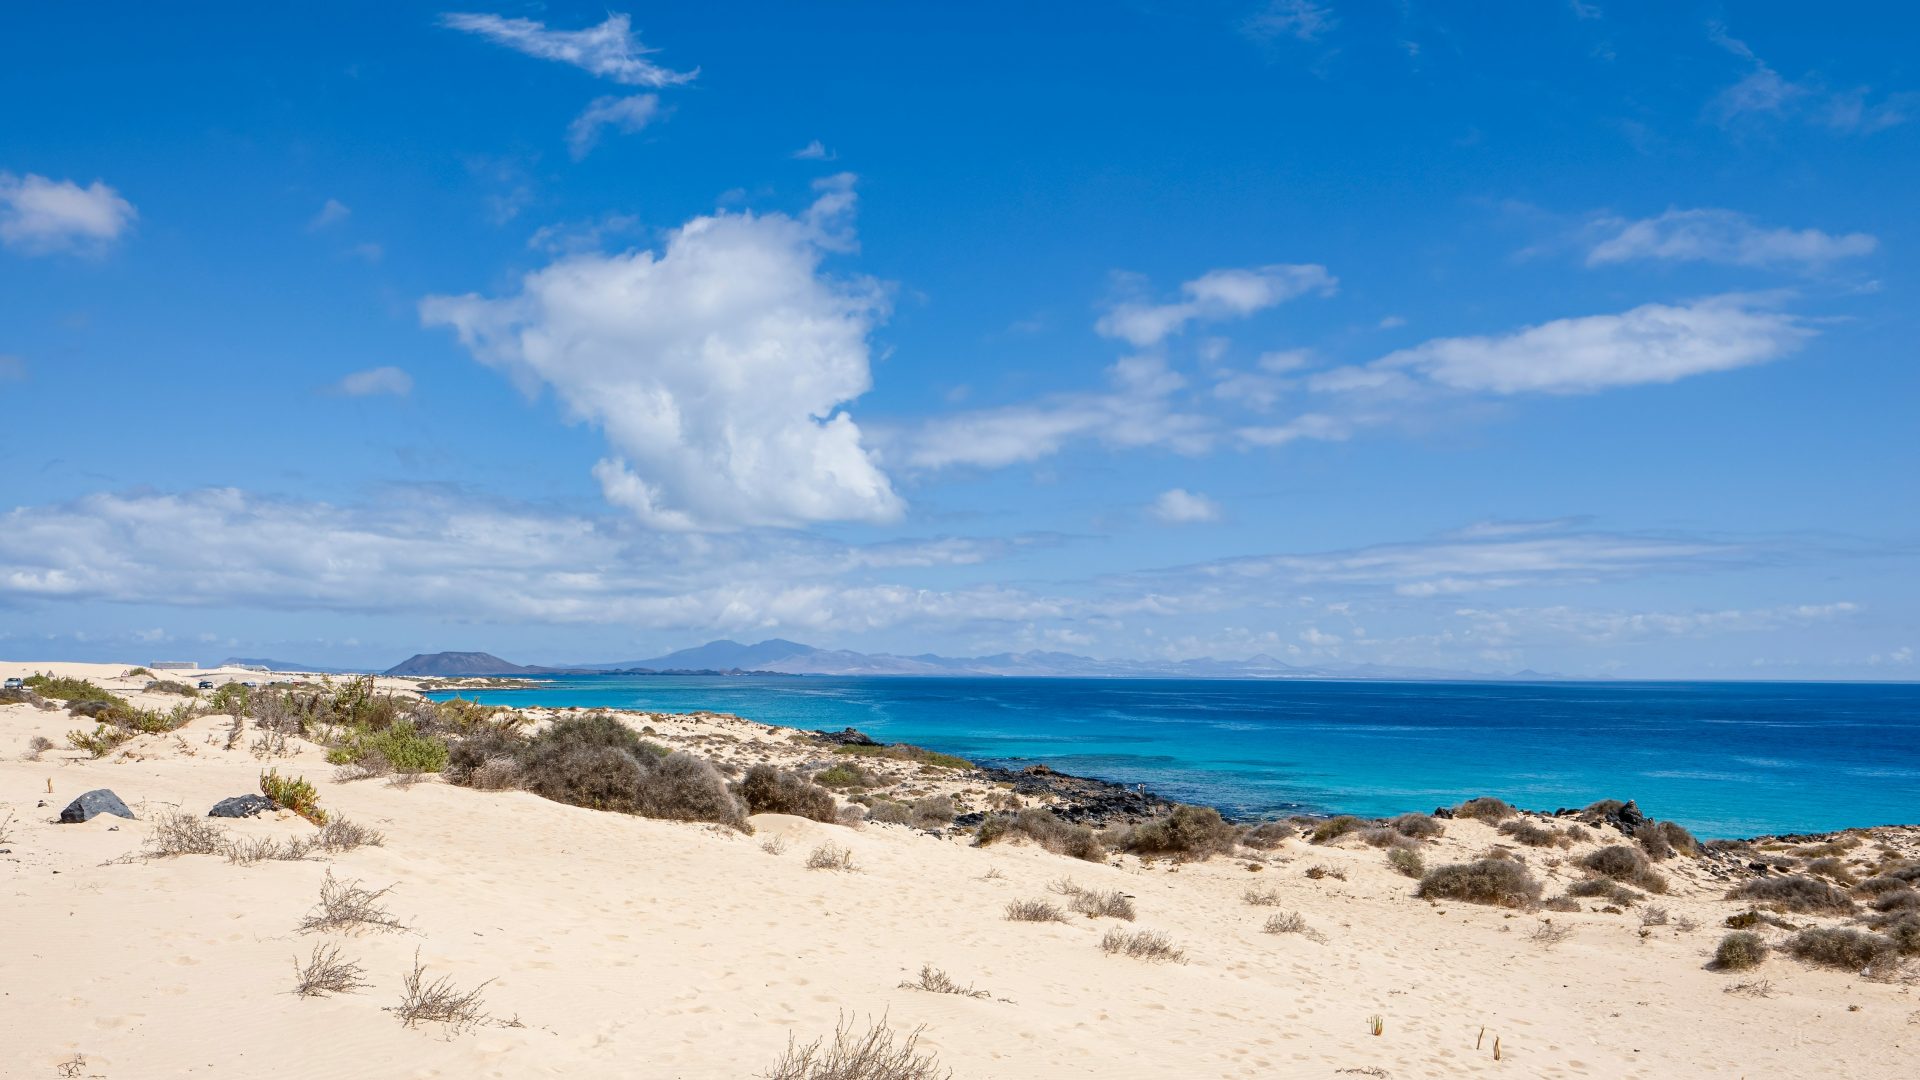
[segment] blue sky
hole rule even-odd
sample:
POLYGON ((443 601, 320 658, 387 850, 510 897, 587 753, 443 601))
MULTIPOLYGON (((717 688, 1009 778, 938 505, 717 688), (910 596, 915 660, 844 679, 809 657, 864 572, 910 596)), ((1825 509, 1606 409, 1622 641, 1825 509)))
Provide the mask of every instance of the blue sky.
POLYGON ((310 10, 41 5, 0 14, 0 226, 0 450, 8 483, 0 532, 0 652, 27 658, 271 657, 382 666, 417 650, 484 648, 523 662, 630 660, 721 635, 895 652, 1054 649, 1111 657, 1273 656, 1299 664, 1375 663, 1643 677, 1914 678, 1920 621, 1915 271, 1920 17, 1905 5, 1649 4, 1523 0, 1478 5, 1251 2, 1175 4, 328 5, 310 10))

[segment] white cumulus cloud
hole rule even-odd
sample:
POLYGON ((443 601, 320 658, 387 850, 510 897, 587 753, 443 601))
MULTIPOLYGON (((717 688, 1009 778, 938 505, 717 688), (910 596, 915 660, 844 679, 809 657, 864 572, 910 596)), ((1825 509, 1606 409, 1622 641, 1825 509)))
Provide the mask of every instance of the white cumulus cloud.
POLYGON ((1877 239, 1865 233, 1832 234, 1816 229, 1763 228, 1744 215, 1726 209, 1673 209, 1655 217, 1632 221, 1610 216, 1593 223, 1600 237, 1587 253, 1586 263, 1591 266, 1641 259, 1711 262, 1752 267, 1793 264, 1816 268, 1840 259, 1867 255, 1876 249, 1877 239))
POLYGON ((1160 494, 1149 507, 1149 511, 1156 519, 1169 524, 1185 524, 1215 522, 1221 518, 1221 509, 1217 502, 1203 494, 1191 492, 1181 488, 1174 488, 1160 494))
POLYGON ((118 239, 138 216, 134 206, 111 187, 97 179, 85 188, 68 179, 57 181, 34 174, 19 176, 0 170, 0 244, 29 255, 101 251, 118 239))
POLYGON ((657 50, 645 48, 632 30, 629 15, 613 13, 602 24, 586 29, 573 31, 549 29, 544 23, 524 18, 505 18, 494 14, 448 13, 440 17, 443 25, 480 36, 533 57, 565 63, 620 84, 660 88, 687 83, 695 78, 698 70, 686 72, 670 71, 647 58, 657 50))
POLYGON ((572 157, 576 160, 584 159, 597 144, 602 128, 613 128, 625 134, 635 133, 646 127, 659 113, 659 97, 653 93, 625 97, 605 96, 595 99, 568 127, 568 142, 572 157))
POLYGON ((860 429, 842 407, 871 388, 868 334, 888 310, 884 287, 868 278, 834 278, 821 272, 823 256, 852 245, 850 178, 836 178, 804 215, 721 213, 694 219, 668 235, 663 250, 569 256, 524 277, 519 293, 490 300, 476 295, 428 297, 420 306, 425 324, 451 327, 477 358, 510 374, 527 393, 551 388, 570 418, 600 427, 614 452, 593 469, 607 498, 657 528, 722 529, 835 520, 888 521, 901 515, 903 504, 863 443, 860 429))
POLYGON ((1338 281, 1320 264, 1279 264, 1253 268, 1213 270, 1181 285, 1182 299, 1164 304, 1132 299, 1115 304, 1096 323, 1097 332, 1105 336, 1123 339, 1137 347, 1150 347, 1181 331, 1188 323, 1244 317, 1307 293, 1332 294, 1338 281))

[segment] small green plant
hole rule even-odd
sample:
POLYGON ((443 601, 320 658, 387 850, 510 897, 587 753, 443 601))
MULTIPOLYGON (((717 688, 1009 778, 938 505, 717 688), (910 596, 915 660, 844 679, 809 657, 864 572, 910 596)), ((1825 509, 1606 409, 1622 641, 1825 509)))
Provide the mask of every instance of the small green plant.
POLYGON ((1384 1032, 1384 1019, 1381 1015, 1376 1014, 1369 1017, 1368 1022, 1370 1034, 1376 1037, 1382 1036, 1384 1032))
POLYGON ((280 776, 275 768, 260 775, 260 790, 262 795, 274 802, 276 806, 290 810, 318 826, 324 826, 327 822, 327 813, 319 807, 317 790, 304 777, 288 778, 280 776))
POLYGON ((871 776, 863 770, 847 764, 836 764, 818 773, 812 778, 814 783, 831 788, 843 788, 867 786, 871 783, 871 776))
POLYGON ((448 764, 449 748, 445 741, 419 731, 413 721, 402 718, 384 729, 350 728, 326 754, 329 764, 344 765, 356 763, 371 754, 378 754, 394 771, 438 773, 448 764))
POLYGON ((95 758, 101 758, 132 737, 132 733, 103 723, 97 725, 93 732, 89 733, 78 730, 69 732, 66 737, 68 741, 74 748, 88 753, 95 758))
POLYGON ((36 674, 25 678, 23 684, 46 697, 73 702, 95 701, 109 703, 122 701, 117 696, 87 680, 36 674))

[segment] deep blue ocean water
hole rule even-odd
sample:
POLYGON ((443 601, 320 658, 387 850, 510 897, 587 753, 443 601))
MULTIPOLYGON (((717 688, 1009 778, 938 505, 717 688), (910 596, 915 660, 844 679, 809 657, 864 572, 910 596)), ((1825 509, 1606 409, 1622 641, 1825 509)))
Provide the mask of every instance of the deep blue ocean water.
POLYGON ((1148 786, 1171 799, 1212 805, 1239 817, 1300 810, 1379 815, 1446 805, 1487 793, 1531 809, 1581 806, 1603 797, 1636 799, 1644 811, 1713 838, 1830 830, 1853 826, 1920 823, 1920 684, 1544 683, 1540 684, 947 678, 571 676, 554 679, 537 689, 465 692, 491 704, 723 711, 771 724, 808 728, 857 727, 882 741, 907 741, 988 764, 1020 767, 1040 761, 1065 772, 1148 786))

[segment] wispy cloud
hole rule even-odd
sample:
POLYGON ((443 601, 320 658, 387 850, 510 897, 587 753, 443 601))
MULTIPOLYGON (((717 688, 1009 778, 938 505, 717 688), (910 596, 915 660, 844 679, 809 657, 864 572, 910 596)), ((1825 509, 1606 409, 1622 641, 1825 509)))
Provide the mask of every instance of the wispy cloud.
POLYGON ((1180 300, 1158 303, 1142 299, 1129 299, 1114 303, 1095 325, 1101 335, 1122 339, 1137 347, 1152 347, 1184 329, 1189 323, 1241 318, 1309 293, 1329 296, 1337 289, 1337 280, 1323 266, 1312 264, 1280 264, 1251 268, 1213 270, 1182 284, 1180 300))
POLYGON ((827 148, 820 139, 814 139, 803 147, 793 152, 790 156, 797 160, 816 160, 827 161, 834 160, 836 155, 827 148))
POLYGON ((60 253, 101 253, 122 236, 138 216, 134 206, 111 187, 97 180, 83 187, 70 180, 56 181, 33 173, 20 176, 0 170, 0 244, 24 254, 37 255, 60 253))
POLYGON ((1339 23, 1329 6, 1312 0, 1269 0, 1266 4, 1244 19, 1240 26, 1242 33, 1260 40, 1288 37, 1304 42, 1313 42, 1336 27, 1339 23))
POLYGON ((663 88, 691 82, 699 71, 671 71, 647 58, 658 50, 645 48, 632 30, 630 16, 612 13, 600 25, 582 30, 555 30, 540 22, 523 18, 505 18, 494 14, 452 13, 441 15, 441 25, 475 34, 533 57, 569 64, 602 78, 625 85, 663 88))
POLYGON ((1746 63, 1747 71, 1738 81, 1722 90, 1709 105, 1708 112, 1723 127, 1758 118, 1793 118, 1841 133, 1866 135, 1907 122, 1920 96, 1910 92, 1887 95, 1874 102, 1870 86, 1841 91, 1831 90, 1816 76, 1810 74, 1798 80, 1787 79, 1761 58, 1746 42, 1732 37, 1721 23, 1709 24, 1709 39, 1746 63))
POLYGON ((1610 216, 1597 218, 1590 227, 1597 237, 1585 257, 1589 267, 1641 259, 1672 261, 1699 261, 1754 267, 1788 264, 1817 269, 1838 260, 1870 254, 1877 246, 1876 237, 1863 233, 1831 234, 1818 229, 1766 228, 1755 224, 1747 216, 1731 210, 1706 208, 1685 210, 1671 209, 1656 217, 1634 220, 1610 216))
POLYGON ((1180 488, 1174 488, 1162 493, 1149 505, 1148 512, 1156 519, 1167 524, 1189 524, 1217 522, 1222 516, 1219 504, 1205 495, 1180 488))
POLYGON ((327 198, 321 209, 309 222, 307 227, 309 231, 319 231, 345 222, 352 214, 350 208, 335 198, 327 198))
POLYGON ((569 125, 568 143, 573 160, 585 159, 598 142, 602 129, 611 128, 625 134, 633 134, 645 128, 660 112, 660 100, 654 93, 626 97, 604 96, 596 99, 569 125))
POLYGON ((378 396, 405 396, 411 393, 414 381, 407 372, 397 367, 382 366, 349 374, 332 387, 332 391, 340 395, 357 397, 378 396))

